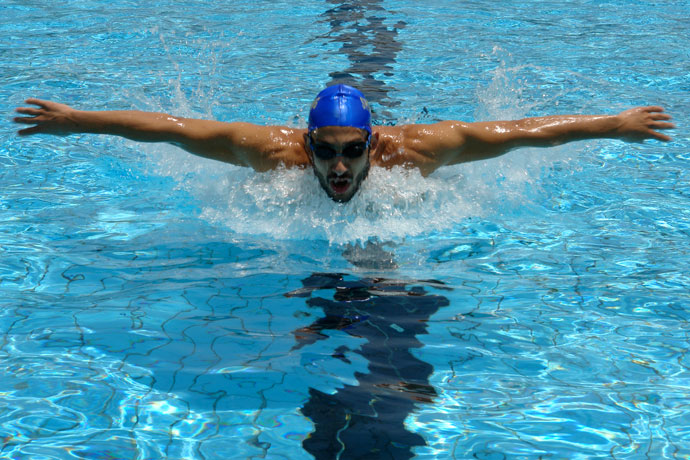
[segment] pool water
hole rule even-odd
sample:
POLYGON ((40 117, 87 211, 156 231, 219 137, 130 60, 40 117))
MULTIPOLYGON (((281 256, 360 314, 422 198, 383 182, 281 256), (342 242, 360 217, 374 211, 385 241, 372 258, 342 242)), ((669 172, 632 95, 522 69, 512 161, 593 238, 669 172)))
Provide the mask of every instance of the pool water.
POLYGON ((52 99, 84 109, 138 109, 215 119, 304 127, 311 98, 328 83, 356 84, 372 102, 376 124, 425 123, 448 119, 474 121, 572 113, 614 113, 636 105, 661 105, 675 117, 674 142, 585 141, 548 149, 521 149, 494 160, 445 168, 424 179, 415 171, 374 169, 356 198, 344 205, 328 200, 310 171, 284 170, 262 173, 200 159, 167 145, 141 144, 106 136, 18 137, 11 122, 0 124, 0 458, 23 459, 282 459, 497 459, 690 458, 690 291, 690 140, 685 120, 690 110, 690 22, 685 1, 475 2, 428 1, 292 2, 108 2, 93 0, 55 4, 34 1, 2 0, 0 105, 7 116, 28 97, 52 99))

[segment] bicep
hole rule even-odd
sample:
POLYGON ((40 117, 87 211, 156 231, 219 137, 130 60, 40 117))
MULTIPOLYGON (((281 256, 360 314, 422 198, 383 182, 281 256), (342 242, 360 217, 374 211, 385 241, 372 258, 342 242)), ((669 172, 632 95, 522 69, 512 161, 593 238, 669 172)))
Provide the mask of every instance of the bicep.
POLYGON ((251 167, 257 170, 262 171, 274 168, 276 154, 288 141, 287 137, 289 133, 279 127, 263 126, 242 122, 227 123, 223 122, 200 120, 185 120, 180 127, 180 135, 177 140, 176 144, 188 151, 200 156, 240 166, 251 167))
POLYGON ((512 130, 508 122, 486 123, 468 123, 457 121, 446 121, 427 125, 409 125, 405 131, 405 142, 406 150, 414 153, 418 160, 417 166, 427 175, 442 166, 451 165, 494 157, 504 153, 511 148, 512 130))
POLYGON ((517 121, 497 121, 493 122, 487 122, 465 123, 457 128, 462 131, 463 144, 455 153, 449 164, 456 164, 487 159, 496 157, 506 153, 512 149, 520 146, 524 137, 517 121))

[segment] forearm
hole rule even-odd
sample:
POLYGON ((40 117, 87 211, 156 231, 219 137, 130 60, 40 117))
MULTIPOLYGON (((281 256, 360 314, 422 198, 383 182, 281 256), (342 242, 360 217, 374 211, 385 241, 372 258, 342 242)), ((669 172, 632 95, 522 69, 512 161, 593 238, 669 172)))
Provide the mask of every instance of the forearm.
POLYGON ((69 121, 66 127, 72 132, 115 135, 141 142, 182 142, 182 130, 184 129, 186 120, 161 113, 134 111, 84 111, 74 110, 67 116, 69 121))
POLYGON ((77 110, 67 105, 50 101, 31 98, 25 102, 39 107, 18 107, 16 112, 25 116, 14 117, 14 121, 19 124, 34 125, 18 131, 20 135, 46 134, 61 135, 80 133, 109 134, 121 136, 138 141, 149 142, 179 142, 181 136, 185 136, 185 124, 190 124, 189 120, 173 117, 167 114, 137 111, 89 111, 77 110))
POLYGON ((240 136, 240 132, 248 132, 251 125, 242 123, 226 123, 217 121, 178 117, 162 113, 134 111, 75 111, 74 122, 80 132, 116 135, 140 142, 164 142, 173 144, 201 157, 230 163, 242 166, 255 166, 257 155, 251 145, 246 149, 239 147, 240 139, 246 139, 247 134, 240 136))
POLYGON ((620 130, 622 123, 617 115, 566 115, 562 116, 553 116, 529 118, 513 121, 474 124, 474 133, 469 137, 490 145, 502 146, 505 151, 513 148, 529 146, 538 147, 547 147, 584 139, 607 138, 618 138, 624 135, 620 130))
POLYGON ((614 115, 569 115, 565 116, 558 116, 530 118, 517 121, 518 129, 517 144, 524 143, 525 145, 546 146, 557 145, 577 140, 603 138, 618 138, 623 135, 619 130, 622 124, 618 116, 614 115))

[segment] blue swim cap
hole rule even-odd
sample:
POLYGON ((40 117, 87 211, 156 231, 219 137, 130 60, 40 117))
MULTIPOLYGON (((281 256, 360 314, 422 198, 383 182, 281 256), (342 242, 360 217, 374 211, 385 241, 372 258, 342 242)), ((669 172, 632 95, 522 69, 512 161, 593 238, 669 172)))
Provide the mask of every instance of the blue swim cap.
POLYGON ((362 92, 348 85, 338 84, 327 88, 319 93, 313 103, 309 114, 308 131, 327 126, 349 126, 366 130, 371 135, 371 114, 368 103, 362 92))

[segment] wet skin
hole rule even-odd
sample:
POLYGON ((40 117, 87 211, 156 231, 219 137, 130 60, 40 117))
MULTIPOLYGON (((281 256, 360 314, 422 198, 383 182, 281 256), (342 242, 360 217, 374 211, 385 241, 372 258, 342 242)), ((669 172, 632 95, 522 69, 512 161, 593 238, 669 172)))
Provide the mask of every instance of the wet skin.
POLYGON ((310 147, 309 134, 305 134, 305 147, 316 176, 329 197, 338 202, 347 202, 355 195, 368 173, 370 165, 370 152, 376 149, 378 142, 378 133, 373 134, 368 148, 360 156, 353 158, 343 155, 343 151, 354 145, 367 141, 368 133, 364 130, 351 127, 329 126, 315 129, 311 134, 311 145, 325 146, 337 153, 332 159, 323 159, 314 154, 310 147))

